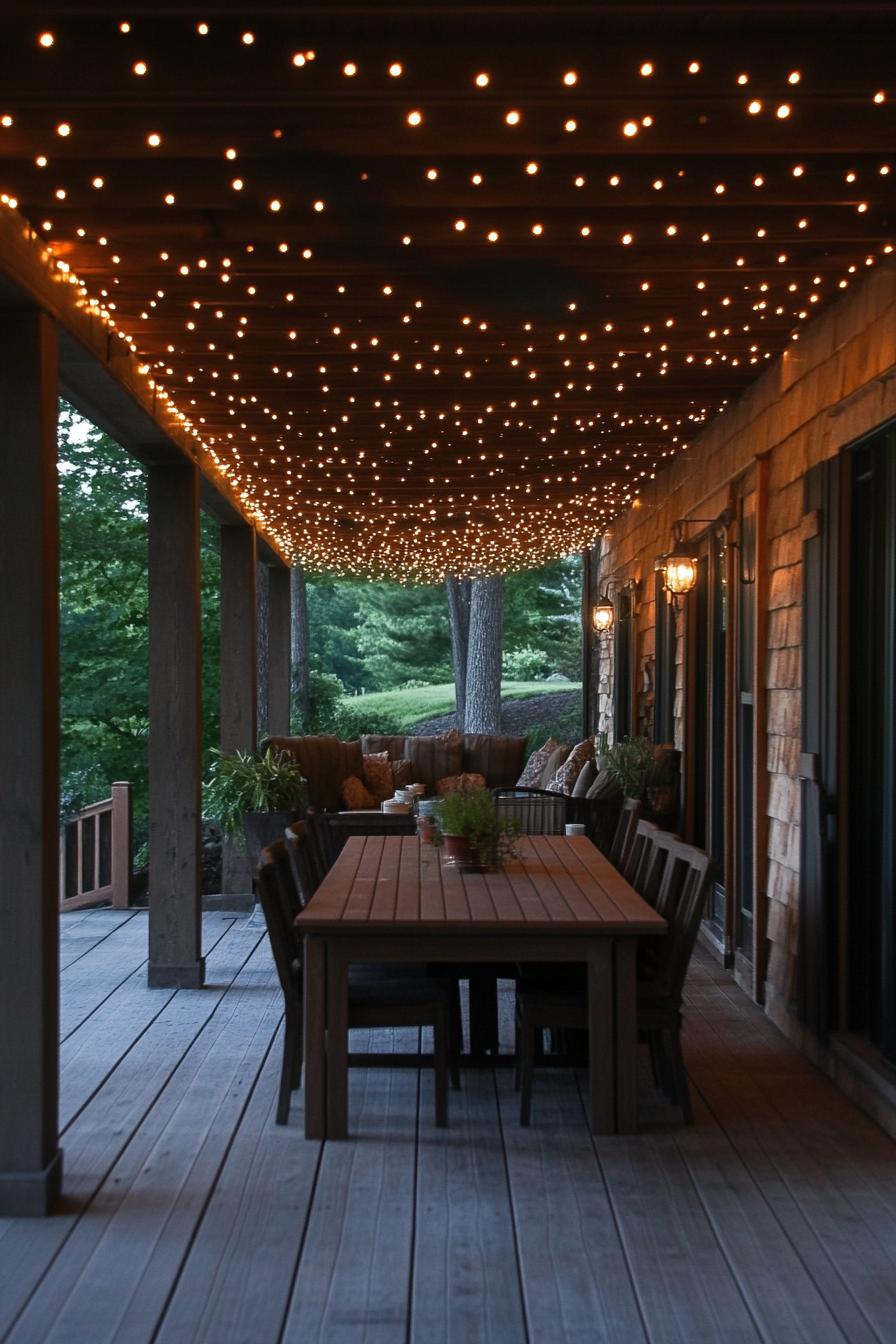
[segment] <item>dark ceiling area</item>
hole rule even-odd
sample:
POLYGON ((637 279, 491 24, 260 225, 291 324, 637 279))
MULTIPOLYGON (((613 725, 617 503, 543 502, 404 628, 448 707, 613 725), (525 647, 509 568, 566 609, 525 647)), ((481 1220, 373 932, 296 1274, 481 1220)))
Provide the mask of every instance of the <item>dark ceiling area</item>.
POLYGON ((224 480, 278 542, 312 568, 433 581, 444 573, 516 568, 583 547, 822 311, 871 267, 889 264, 894 240, 893 4, 339 4, 308 6, 158 4, 5 6, 0 21, 0 208, 22 215, 54 267, 65 268, 83 303, 125 336, 149 379, 195 435, 205 471, 224 480))

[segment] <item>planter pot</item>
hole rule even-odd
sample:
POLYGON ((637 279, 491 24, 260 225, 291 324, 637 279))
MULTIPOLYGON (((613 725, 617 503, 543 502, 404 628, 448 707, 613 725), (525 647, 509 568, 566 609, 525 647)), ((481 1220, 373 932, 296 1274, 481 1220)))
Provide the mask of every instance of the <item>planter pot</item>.
POLYGON ((276 841, 283 839, 286 826, 298 818, 298 814, 294 809, 275 812, 253 812, 244 814, 243 827, 247 853, 253 867, 257 867, 262 850, 276 841))
POLYGON ((417 834, 422 843, 432 843, 437 830, 437 825, 434 817, 423 815, 417 817, 417 834))
POLYGON ((472 851, 469 839, 463 835, 453 835, 445 833, 443 837, 443 845, 446 860, 461 866, 469 867, 472 863, 472 851))

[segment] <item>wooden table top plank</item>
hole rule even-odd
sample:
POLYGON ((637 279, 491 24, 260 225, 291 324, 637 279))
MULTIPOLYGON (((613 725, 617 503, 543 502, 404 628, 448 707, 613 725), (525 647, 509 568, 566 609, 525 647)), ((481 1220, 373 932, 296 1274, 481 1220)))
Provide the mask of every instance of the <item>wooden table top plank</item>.
POLYGON ((382 837, 369 837, 359 845, 355 845, 349 840, 330 872, 315 894, 313 904, 320 902, 322 894, 326 887, 329 914, 340 918, 366 920, 369 915, 384 842, 382 837), (338 876, 338 881, 331 882, 329 878, 338 876))
POLYGON ((438 849, 429 844, 421 844, 419 854, 420 876, 420 919, 427 924, 444 923, 446 919, 445 897, 442 880, 442 865, 438 849))
POLYGON ((607 919, 626 918, 626 904, 613 898, 617 885, 612 876, 620 877, 606 860, 597 871, 592 861, 593 847, 584 837, 571 837, 572 843, 557 845, 555 841, 564 837, 546 836, 542 838, 552 858, 559 864, 561 871, 557 877, 557 881, 579 918, 589 918, 596 909, 607 919))
POLYGON ((445 863, 439 850, 420 843, 417 837, 351 837, 307 909, 297 919, 302 931, 350 934, 369 929, 406 933, 440 930, 483 935, 516 931, 561 935, 594 933, 655 934, 663 932, 666 922, 632 889, 623 901, 618 884, 625 882, 585 837, 523 837, 519 857, 494 874, 474 874, 445 863))
POLYGON ((550 842, 555 853, 566 868, 570 870, 586 891, 600 891, 602 899, 609 900, 622 917, 641 918, 643 900, 622 875, 603 855, 601 866, 597 870, 592 861, 593 847, 585 837, 570 837, 572 844, 560 845, 553 843, 563 837, 544 837, 550 842))
POLYGON ((400 849, 399 882, 395 911, 397 919, 413 918, 417 912, 421 910, 422 854, 422 846, 415 836, 403 837, 400 849))
POLYGON ((384 846, 371 896, 369 915, 371 921, 393 922, 397 914, 397 905, 400 886, 400 865, 401 853, 400 846, 384 846))

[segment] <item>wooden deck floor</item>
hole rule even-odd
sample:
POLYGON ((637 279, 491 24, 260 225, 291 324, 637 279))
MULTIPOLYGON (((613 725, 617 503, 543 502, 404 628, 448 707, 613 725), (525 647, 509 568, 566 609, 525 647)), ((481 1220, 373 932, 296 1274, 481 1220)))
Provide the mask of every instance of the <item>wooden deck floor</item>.
POLYGON ((684 1130, 654 1097, 644 1096, 650 1126, 637 1138, 590 1139, 577 1078, 566 1070, 537 1074, 533 1128, 519 1129, 510 1071, 468 1071, 452 1101, 450 1130, 433 1129, 431 1076, 407 1069, 352 1072, 352 1142, 320 1145, 303 1139, 300 1092, 287 1129, 273 1123, 280 1040, 280 997, 262 930, 244 916, 205 916, 208 987, 201 991, 150 990, 145 985, 146 914, 101 910, 63 918, 62 1122, 67 1196, 64 1209, 48 1220, 0 1222, 0 1338, 16 1344, 215 1344, 453 1342, 725 1341, 893 1341, 896 1337, 896 1166, 893 1144, 798 1054, 710 961, 699 955, 690 980, 686 1051, 698 1122, 684 1130))

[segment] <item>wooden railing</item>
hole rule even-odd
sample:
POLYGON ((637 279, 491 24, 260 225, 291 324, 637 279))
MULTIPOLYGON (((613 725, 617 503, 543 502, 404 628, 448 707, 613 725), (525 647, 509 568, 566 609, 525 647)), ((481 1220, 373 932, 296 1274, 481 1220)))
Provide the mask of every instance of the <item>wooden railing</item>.
POLYGON ((111 787, 112 797, 85 808, 64 824, 60 843, 60 908, 68 911, 108 902, 116 909, 127 908, 130 900, 132 871, 131 784, 116 781, 111 787))

